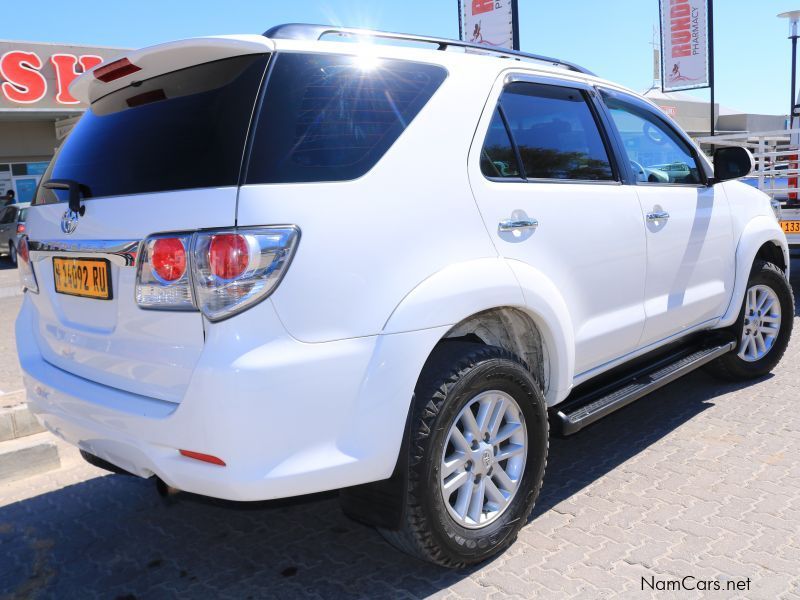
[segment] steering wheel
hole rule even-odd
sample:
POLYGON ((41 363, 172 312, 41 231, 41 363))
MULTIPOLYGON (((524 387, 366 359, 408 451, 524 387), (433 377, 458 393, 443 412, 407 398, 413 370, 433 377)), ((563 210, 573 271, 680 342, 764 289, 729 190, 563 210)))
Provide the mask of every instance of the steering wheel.
POLYGON ((643 166, 636 161, 630 160, 630 163, 633 169, 638 181, 643 182, 647 182, 648 178, 647 173, 643 166))

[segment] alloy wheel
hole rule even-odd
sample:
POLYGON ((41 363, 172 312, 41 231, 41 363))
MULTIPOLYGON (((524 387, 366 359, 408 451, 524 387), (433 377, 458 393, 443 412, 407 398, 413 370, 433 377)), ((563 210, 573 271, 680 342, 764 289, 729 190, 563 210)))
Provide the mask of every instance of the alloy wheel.
POLYGON ((522 413, 516 401, 507 393, 497 390, 490 390, 477 395, 466 404, 450 427, 442 456, 440 467, 440 486, 445 505, 451 517, 461 526, 472 529, 484 527, 497 519, 510 505, 519 487, 524 470, 527 454, 527 433, 522 413))
POLYGON ((749 288, 746 294, 743 328, 738 355, 743 360, 747 362, 755 362, 767 355, 774 345, 780 331, 782 317, 780 303, 776 293, 770 287, 763 285, 757 285, 749 288))

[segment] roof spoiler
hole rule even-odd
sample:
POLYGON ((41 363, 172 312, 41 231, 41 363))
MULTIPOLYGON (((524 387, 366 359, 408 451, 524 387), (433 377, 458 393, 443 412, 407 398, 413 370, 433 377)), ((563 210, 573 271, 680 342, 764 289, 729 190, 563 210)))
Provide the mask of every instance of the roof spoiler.
POLYGON ((249 54, 267 53, 274 51, 274 43, 262 36, 256 35, 238 35, 236 36, 218 36, 194 38, 161 44, 131 51, 104 62, 77 77, 70 86, 70 93, 80 101, 91 103, 110 93, 128 86, 132 81, 148 79, 163 74, 207 62, 249 54))

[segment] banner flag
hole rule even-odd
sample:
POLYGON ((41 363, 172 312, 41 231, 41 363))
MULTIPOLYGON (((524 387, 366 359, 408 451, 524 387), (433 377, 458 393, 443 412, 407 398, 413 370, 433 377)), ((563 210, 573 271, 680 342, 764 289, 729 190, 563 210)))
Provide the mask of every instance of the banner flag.
POLYGON ((708 0, 660 0, 661 43, 662 47, 662 91, 666 92, 710 87, 709 69, 709 59, 708 0))
POLYGON ((499 48, 518 49, 518 33, 515 29, 516 17, 516 0, 459 0, 460 20, 459 19, 461 37, 463 41, 499 48))

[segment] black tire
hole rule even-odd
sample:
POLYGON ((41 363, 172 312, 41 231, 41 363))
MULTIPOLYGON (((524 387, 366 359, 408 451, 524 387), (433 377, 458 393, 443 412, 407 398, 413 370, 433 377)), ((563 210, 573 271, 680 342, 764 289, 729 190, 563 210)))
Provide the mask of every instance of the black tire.
POLYGON ((546 404, 540 388, 523 361, 511 353, 497 347, 455 341, 442 343, 432 354, 416 386, 409 426, 410 432, 403 516, 399 530, 379 529, 383 536, 398 549, 422 559, 447 567, 456 568, 480 562, 504 550, 515 540, 519 530, 526 523, 540 489, 545 469, 549 434, 546 404), (528 452, 517 490, 507 508, 493 521, 478 529, 464 528, 449 514, 439 486, 440 460, 450 428, 463 408, 480 392, 499 389, 513 398, 519 407, 527 430, 528 452))
POLYGON ((9 254, 8 254, 11 264, 15 266, 17 265, 17 254, 16 249, 13 242, 9 242, 9 254))
POLYGON ((780 328, 773 345, 761 359, 749 363, 738 355, 745 325, 746 297, 743 302, 737 322, 729 329, 737 341, 737 348, 714 361, 707 366, 708 371, 720 378, 731 381, 741 381, 759 378, 771 372, 780 361, 786 350, 791 336, 795 312, 793 291, 784 273, 778 266, 758 259, 754 264, 747 285, 747 289, 757 285, 767 286, 774 291, 779 301, 781 312, 780 328))

